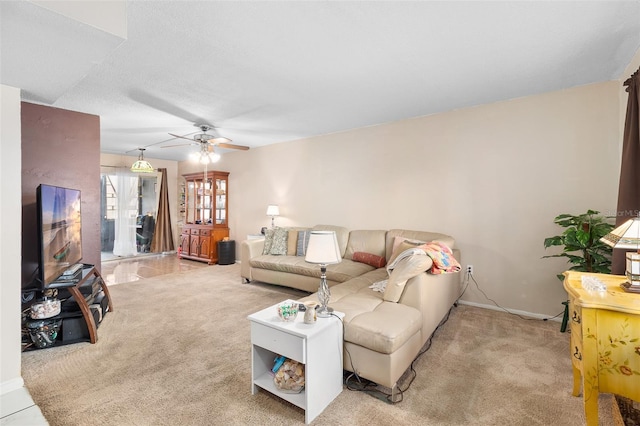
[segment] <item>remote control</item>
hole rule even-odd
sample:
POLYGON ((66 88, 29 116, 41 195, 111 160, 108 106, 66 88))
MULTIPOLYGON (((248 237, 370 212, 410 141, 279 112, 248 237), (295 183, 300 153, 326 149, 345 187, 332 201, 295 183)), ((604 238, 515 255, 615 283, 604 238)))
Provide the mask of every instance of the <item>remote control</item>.
POLYGON ((83 266, 83 265, 79 263, 73 265, 66 270, 64 271, 62 275, 66 276, 67 275, 73 275, 79 271, 83 266))

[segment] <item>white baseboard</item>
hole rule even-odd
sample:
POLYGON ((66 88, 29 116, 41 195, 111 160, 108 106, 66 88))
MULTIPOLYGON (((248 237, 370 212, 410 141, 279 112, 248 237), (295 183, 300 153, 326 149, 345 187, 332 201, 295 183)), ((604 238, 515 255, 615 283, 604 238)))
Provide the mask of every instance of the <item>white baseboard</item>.
MULTIPOLYGON (((16 425, 47 426, 49 424, 39 407, 35 404, 27 388, 23 386, 7 393, 0 395, 0 425, 16 425)), ((3 391, 7 382, 2 382, 3 391)))
POLYGON ((21 388, 24 387, 24 381, 22 377, 19 377, 0 383, 0 395, 3 395, 21 388))
MULTIPOLYGON (((547 319, 550 321, 562 322, 562 314, 554 318, 550 318, 550 316, 537 313, 533 313, 525 311, 510 309, 506 309, 510 313, 527 317, 537 318, 542 320, 547 319)), ((464 300, 459 300, 458 303, 471 306, 487 309, 503 312, 505 312, 505 310, 494 305, 490 305, 477 303, 464 300)))

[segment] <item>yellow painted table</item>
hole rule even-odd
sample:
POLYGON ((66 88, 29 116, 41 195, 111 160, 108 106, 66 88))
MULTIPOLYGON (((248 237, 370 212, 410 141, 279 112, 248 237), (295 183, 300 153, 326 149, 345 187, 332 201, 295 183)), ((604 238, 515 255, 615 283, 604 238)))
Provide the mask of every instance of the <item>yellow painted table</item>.
POLYGON ((626 293, 619 285, 626 281, 626 277, 622 276, 569 271, 565 273, 564 286, 569 296, 569 305, 571 337, 570 351, 573 369, 573 396, 579 396, 582 378, 584 407, 587 425, 598 425, 598 393, 613 393, 640 402, 640 294, 626 293), (592 276, 604 282, 607 287, 606 291, 585 290, 582 285, 582 276, 592 276))

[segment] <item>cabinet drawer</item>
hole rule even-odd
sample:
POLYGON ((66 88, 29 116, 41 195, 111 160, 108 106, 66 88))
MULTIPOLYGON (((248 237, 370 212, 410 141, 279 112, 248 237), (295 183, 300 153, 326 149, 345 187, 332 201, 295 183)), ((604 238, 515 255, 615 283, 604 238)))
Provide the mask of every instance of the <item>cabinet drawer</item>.
POLYGON ((255 322, 251 322, 251 340, 252 344, 269 350, 277 354, 293 359, 302 363, 306 363, 305 339, 255 322))
POLYGON ((211 232, 209 229, 203 229, 201 230, 200 231, 200 235, 203 236, 210 236, 211 232))
POLYGON ((190 230, 191 235, 200 235, 200 230, 198 229, 192 229, 190 230))

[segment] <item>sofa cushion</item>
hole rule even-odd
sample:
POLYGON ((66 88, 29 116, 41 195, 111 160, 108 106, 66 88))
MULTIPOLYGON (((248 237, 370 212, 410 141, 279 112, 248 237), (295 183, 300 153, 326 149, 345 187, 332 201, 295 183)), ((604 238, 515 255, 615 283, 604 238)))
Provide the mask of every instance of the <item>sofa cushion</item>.
MULTIPOLYGON (((321 273, 319 265, 309 263, 304 261, 304 258, 300 256, 284 256, 262 255, 250 260, 251 267, 301 275, 316 277, 320 278, 321 273)), ((345 259, 337 264, 327 265, 327 270, 326 275, 328 280, 341 283, 366 273, 374 269, 372 266, 350 260, 345 259)))
POLYGON ((284 228, 276 227, 273 233, 272 242, 270 249, 269 254, 274 255, 287 255, 288 235, 288 230, 284 228))
POLYGON ((395 236, 394 239, 392 250, 393 253, 395 253, 400 245, 401 244, 403 243, 413 245, 413 246, 423 244, 426 242, 422 241, 400 236, 395 236))
POLYGON ((353 254, 357 252, 365 252, 380 256, 385 256, 386 252, 386 230, 354 230, 350 232, 347 247, 343 258, 353 259, 353 254))
POLYGON ((421 273, 425 273, 433 264, 432 259, 425 254, 415 254, 399 260, 395 267, 391 272, 383 295, 383 300, 391 302, 398 302, 402 295, 407 281, 411 278, 421 273))
POLYGON ((367 264, 376 268, 381 268, 386 265, 386 261, 385 257, 369 253, 361 252, 355 252, 352 257, 353 261, 367 264))
POLYGON ((392 254, 394 241, 396 236, 404 237, 409 239, 427 242, 436 241, 443 243, 453 250, 455 247, 455 239, 448 235, 439 233, 398 229, 392 229, 387 232, 386 239, 386 254, 388 259, 392 254))
POLYGON ((349 313, 354 313, 359 303, 362 307, 362 312, 352 316, 350 320, 345 317, 346 322, 344 340, 370 349, 377 352, 389 354, 397 350, 412 336, 420 331, 422 324, 422 314, 416 309, 406 305, 382 301, 378 300, 377 304, 373 309, 369 309, 375 297, 371 291, 372 296, 363 297, 362 293, 345 297, 337 303, 332 305, 336 310, 341 311, 339 306, 346 303, 350 303, 349 313))
MULTIPOLYGON (((419 331, 422 325, 422 315, 418 310, 407 305, 385 302, 382 298, 382 294, 371 290, 370 285, 383 279, 387 276, 386 269, 378 268, 335 286, 331 287, 331 299, 329 305, 336 310, 345 314, 343 321, 345 325, 345 342, 349 342, 383 353, 392 353, 419 331)), ((300 301, 317 300, 317 293, 301 299, 300 301)))
POLYGON ((389 259, 388 264, 392 264, 395 259, 402 253, 406 250, 418 247, 425 243, 416 240, 412 240, 406 239, 402 237, 395 237, 395 243, 394 241, 393 251, 389 259))

